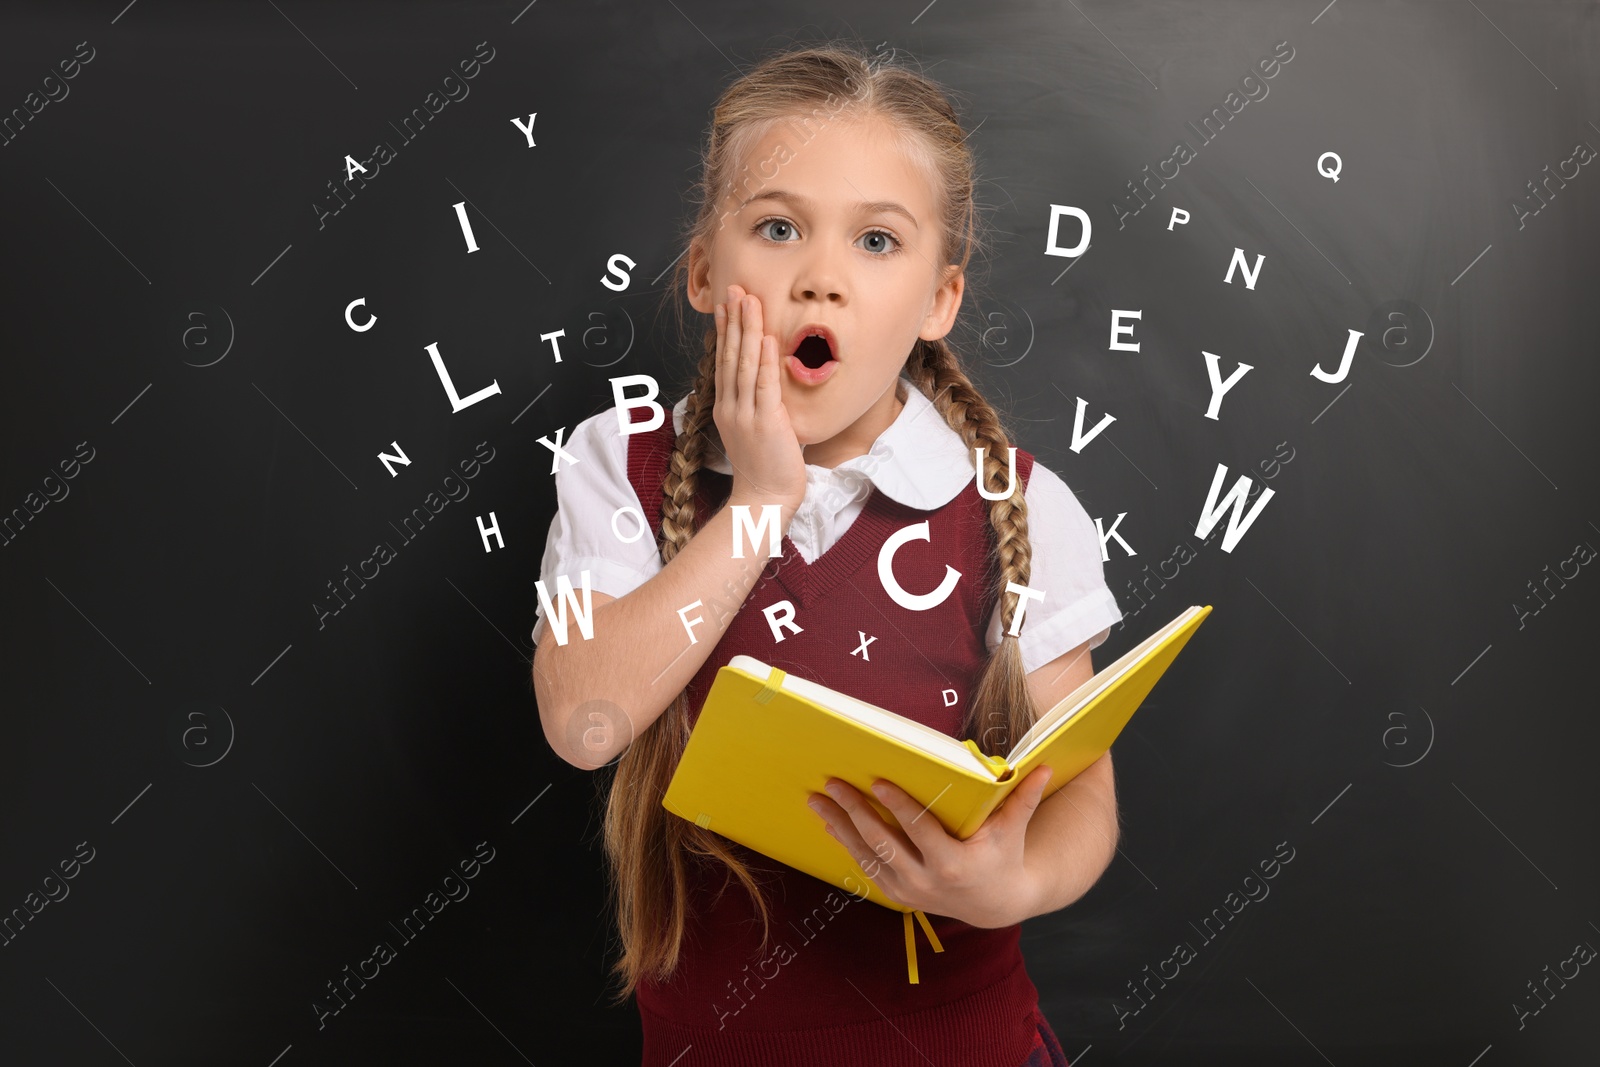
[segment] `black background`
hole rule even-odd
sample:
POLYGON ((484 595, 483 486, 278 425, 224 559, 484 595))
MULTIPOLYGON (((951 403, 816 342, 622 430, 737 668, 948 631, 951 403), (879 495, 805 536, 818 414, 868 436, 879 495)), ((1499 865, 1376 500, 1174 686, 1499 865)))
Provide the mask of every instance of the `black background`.
POLYGON ((85 40, 95 56, 0 152, 6 226, 1 516, 22 510, 3 543, 5 744, 0 745, 0 916, 67 888, 0 947, 0 1060, 9 1063, 632 1063, 638 1054, 636 1011, 605 1008, 607 942, 594 779, 553 757, 542 735, 528 680, 538 567, 554 506, 547 436, 611 405, 610 376, 648 372, 676 399, 690 372, 658 313, 709 107, 719 89, 771 47, 838 34, 911 53, 961 98, 998 244, 951 340, 1027 447, 1139 553, 1112 543, 1105 573, 1128 618, 1094 657, 1102 665, 1192 602, 1217 609, 1114 749, 1124 830, 1119 857, 1084 900, 1023 927, 1029 969, 1073 1063, 1569 1063, 1593 1046, 1600 981, 1588 967, 1518 1026, 1530 982, 1600 936, 1591 656, 1600 583, 1585 566, 1541 606, 1529 587, 1600 536, 1594 465, 1600 164, 1589 164, 1518 225, 1529 182, 1599 139, 1595 3, 1152 3, 720 4, 112 3, 10 6, 0 21, 0 114, 11 114, 85 40), (1275 492, 1231 553, 1194 535, 1216 464, 1275 492), (1209 145, 1189 131, 1281 40, 1295 55, 1209 145), (391 929, 483 842, 493 858, 411 943, 391 929), (393 127, 482 43, 494 59, 409 143, 393 127), (1295 858, 1208 944, 1193 929, 1285 841, 1295 858), (1182 138, 1197 156, 1121 229, 1111 203, 1182 138), (319 1029, 312 1001, 384 939, 399 955, 319 1029), (485 443, 486 463, 412 543, 392 527, 485 443), (317 216, 347 152, 365 161, 381 140, 397 154, 337 215, 317 216), (386 539, 398 556, 320 628, 313 603, 386 539), (1095 225, 1081 262, 1044 254, 1051 204, 1082 206, 1095 225), (1188 940, 1197 955, 1140 1010, 1128 988, 1188 940), (1251 366, 1211 421, 1204 351, 1251 366), (1075 396, 1118 420, 1079 454, 1069 450, 1075 396), (425 348, 435 342, 463 396, 495 381, 502 392, 454 414, 425 348), (1112 309, 1140 310, 1137 353, 1108 349, 1112 309), (1235 247, 1266 258, 1256 287, 1222 280, 1235 247), (1328 385, 1308 372, 1337 367, 1350 328, 1366 332, 1345 381, 1328 385), (637 261, 625 294, 598 283, 614 253, 637 261), (1135 593, 1187 537, 1199 556, 1135 593), (467 254, 452 204, 465 200, 480 251, 467 254), (413 461, 391 477, 375 456, 394 441, 413 461), (342 310, 359 297, 376 326, 353 333, 342 310), (1339 182, 1316 174, 1324 151, 1342 156, 1339 182), (74 879, 45 881, 86 842, 74 879), (534 149, 509 123, 537 111, 534 149), (84 441, 94 458, 50 482, 84 441), (559 365, 539 334, 565 329, 559 365))

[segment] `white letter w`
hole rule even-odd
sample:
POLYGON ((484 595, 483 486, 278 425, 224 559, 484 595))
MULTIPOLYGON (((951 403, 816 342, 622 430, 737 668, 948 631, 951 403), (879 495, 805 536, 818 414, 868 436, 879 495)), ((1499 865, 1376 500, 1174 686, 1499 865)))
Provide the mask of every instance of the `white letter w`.
POLYGON ((1250 480, 1242 474, 1221 502, 1216 499, 1227 470, 1226 466, 1219 463, 1213 478, 1195 535, 1203 538, 1208 535, 1220 517, 1224 507, 1232 505, 1228 525, 1222 544, 1223 551, 1230 552, 1275 492, 1270 487, 1263 490, 1258 500, 1241 521, 1241 513, 1248 499, 1250 480))

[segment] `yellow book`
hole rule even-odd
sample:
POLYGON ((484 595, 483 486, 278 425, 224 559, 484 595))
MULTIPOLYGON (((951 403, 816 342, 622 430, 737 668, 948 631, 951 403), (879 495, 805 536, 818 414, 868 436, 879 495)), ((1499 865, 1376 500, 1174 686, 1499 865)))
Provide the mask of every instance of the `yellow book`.
POLYGON ((892 902, 827 831, 806 801, 833 777, 854 785, 889 826, 899 821, 869 790, 875 779, 890 780, 914 798, 954 836, 963 840, 975 833, 1021 781, 1041 763, 1052 767, 1046 798, 1104 754, 1212 607, 1192 606, 1049 708, 1003 757, 984 755, 973 740, 959 741, 937 729, 740 654, 718 672, 662 802, 668 811, 854 895, 903 913, 910 982, 917 982, 912 917, 914 913, 936 951, 943 950, 923 912, 892 902))

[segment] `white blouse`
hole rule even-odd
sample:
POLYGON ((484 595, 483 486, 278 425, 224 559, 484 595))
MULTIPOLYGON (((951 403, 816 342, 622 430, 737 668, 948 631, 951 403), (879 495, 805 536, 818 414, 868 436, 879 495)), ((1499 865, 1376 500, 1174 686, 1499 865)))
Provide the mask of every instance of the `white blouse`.
MULTIPOLYGON (((550 526, 540 574, 553 605, 560 603, 556 577, 565 573, 580 598, 582 570, 590 571, 590 590, 621 598, 663 569, 652 531, 627 544, 613 530, 612 517, 620 507, 638 510, 617 519, 616 530, 628 538, 638 533, 644 509, 627 476, 627 443, 614 407, 581 421, 561 445, 577 462, 562 460, 555 475, 558 508, 550 526)), ((807 492, 786 533, 809 564, 835 544, 862 510, 874 487, 901 504, 928 511, 948 503, 974 479, 975 456, 919 389, 902 375, 907 398, 902 410, 867 453, 829 468, 806 463, 807 492)), ((1097 648, 1123 615, 1103 577, 1099 540, 1093 523, 1069 487, 1052 471, 1036 461, 1025 490, 1032 555, 1029 588, 1044 591, 1044 599, 1029 598, 1018 637, 1026 671, 1031 672, 1086 642, 1097 648)), ((1002 604, 996 604, 985 642, 991 651, 1000 643, 1002 604)), ((683 397, 671 412, 675 431, 681 432, 688 396, 683 397)), ((731 475, 727 458, 717 451, 705 465, 731 475)), ((531 639, 538 642, 545 616, 540 602, 531 639)))

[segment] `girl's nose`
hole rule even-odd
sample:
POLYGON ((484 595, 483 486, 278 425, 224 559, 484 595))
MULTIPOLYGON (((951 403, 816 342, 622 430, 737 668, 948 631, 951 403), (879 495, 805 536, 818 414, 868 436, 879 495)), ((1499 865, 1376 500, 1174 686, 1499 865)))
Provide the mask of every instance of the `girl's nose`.
POLYGON ((821 299, 833 304, 845 303, 846 297, 846 288, 841 277, 835 272, 825 269, 815 269, 801 276, 797 281, 797 296, 801 299, 808 301, 821 299))

